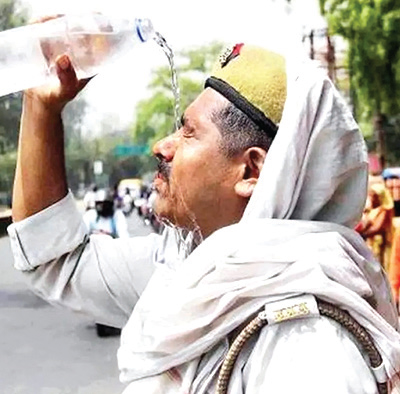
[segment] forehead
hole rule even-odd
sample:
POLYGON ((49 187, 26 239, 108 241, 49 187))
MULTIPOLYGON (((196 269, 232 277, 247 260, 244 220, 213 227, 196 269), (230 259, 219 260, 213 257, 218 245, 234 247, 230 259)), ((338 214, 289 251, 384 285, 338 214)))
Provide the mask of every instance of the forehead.
POLYGON ((219 93, 211 88, 206 88, 188 107, 185 112, 184 115, 185 120, 191 121, 195 121, 204 123, 211 122, 211 116, 217 111, 222 109, 228 104, 228 100, 219 93))

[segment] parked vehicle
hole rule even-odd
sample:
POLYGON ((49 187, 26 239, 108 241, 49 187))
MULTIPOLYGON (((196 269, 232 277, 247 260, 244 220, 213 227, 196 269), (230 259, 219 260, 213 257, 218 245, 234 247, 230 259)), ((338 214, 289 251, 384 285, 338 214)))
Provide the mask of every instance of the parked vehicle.
POLYGON ((120 196, 122 196, 125 194, 127 187, 129 190, 133 200, 140 198, 140 194, 142 185, 143 183, 141 179, 139 178, 127 178, 121 180, 118 185, 118 191, 120 196))

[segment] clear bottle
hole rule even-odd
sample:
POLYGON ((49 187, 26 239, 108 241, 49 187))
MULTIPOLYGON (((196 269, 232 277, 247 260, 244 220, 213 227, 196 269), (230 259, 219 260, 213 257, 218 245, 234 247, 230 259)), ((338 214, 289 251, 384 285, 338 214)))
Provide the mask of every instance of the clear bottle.
POLYGON ((66 53, 70 58, 79 78, 89 77, 98 73, 105 67, 116 62, 137 44, 154 38, 155 32, 150 19, 139 19, 129 20, 108 17, 102 14, 93 13, 82 15, 67 15, 41 23, 33 24, 0 32, 0 96, 57 81, 54 63, 57 56, 66 53))

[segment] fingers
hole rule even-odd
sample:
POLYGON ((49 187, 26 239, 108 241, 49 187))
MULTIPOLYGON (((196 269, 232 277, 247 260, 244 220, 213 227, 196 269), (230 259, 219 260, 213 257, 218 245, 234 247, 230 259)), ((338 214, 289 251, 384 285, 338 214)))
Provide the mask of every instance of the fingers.
POLYGON ((60 84, 59 93, 60 99, 65 102, 72 100, 80 91, 80 84, 77 78, 76 73, 69 58, 66 54, 64 54, 57 57, 55 63, 57 76, 58 76, 60 84))
POLYGON ((64 14, 52 14, 54 15, 49 15, 35 18, 30 21, 29 24, 41 23, 64 16, 64 14))
POLYGON ((65 99, 69 101, 75 97, 88 83, 93 77, 84 79, 78 80, 76 73, 69 57, 65 54, 56 57, 56 70, 60 83, 60 95, 65 99))
POLYGON ((78 82, 76 74, 68 55, 64 54, 57 57, 55 61, 56 67, 56 72, 63 90, 69 90, 77 86, 78 82))
POLYGON ((77 79, 75 71, 69 58, 68 55, 64 54, 57 57, 55 62, 56 64, 56 71, 62 85, 71 83, 72 82, 76 82, 77 79))

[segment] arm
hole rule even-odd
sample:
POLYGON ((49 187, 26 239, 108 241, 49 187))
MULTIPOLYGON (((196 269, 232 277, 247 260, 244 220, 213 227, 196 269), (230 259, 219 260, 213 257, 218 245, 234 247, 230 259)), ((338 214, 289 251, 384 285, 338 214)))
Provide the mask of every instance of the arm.
POLYGON ((13 224, 8 229, 13 250, 14 259, 16 268, 24 272, 38 293, 50 302, 64 305, 72 309, 89 313, 99 321, 107 321, 116 326, 123 324, 128 312, 134 306, 151 269, 156 242, 150 239, 142 244, 123 244, 119 250, 115 243, 109 244, 107 251, 102 247, 104 243, 93 238, 89 243, 85 242, 87 231, 82 220, 82 216, 76 208, 72 195, 68 194, 65 168, 63 128, 61 114, 66 104, 75 97, 89 80, 78 81, 68 56, 62 55, 57 59, 56 70, 60 81, 59 85, 36 88, 25 92, 20 134, 19 147, 13 195, 13 224), (133 247, 135 256, 126 252, 133 247), (141 267, 136 264, 146 265, 141 267))
POLYGON ((237 379, 235 383, 247 388, 246 392, 267 392, 285 394, 297 393, 318 394, 322 393, 327 394, 377 394, 376 381, 369 366, 351 334, 337 323, 324 317, 293 320, 269 326, 262 329, 256 343, 248 350, 249 356, 243 355, 244 359, 241 364, 239 358, 238 367, 242 366, 241 370, 236 372, 237 379), (242 374, 242 383, 238 374, 242 374))
POLYGON ((63 198, 67 193, 67 188, 64 151, 64 137, 61 113, 66 104, 75 97, 78 92, 85 86, 88 80, 78 81, 74 70, 67 55, 62 55, 57 60, 57 72, 60 82, 59 86, 43 87, 25 92, 23 105, 16 172, 14 182, 12 213, 14 221, 19 221, 40 211, 63 198))
POLYGON ((93 317, 96 321, 118 327, 124 325, 151 275, 154 269, 155 254, 160 246, 161 237, 155 234, 147 236, 120 240, 101 235, 87 236, 87 231, 71 192, 66 197, 40 212, 12 225, 8 228, 16 268, 22 272, 37 294, 51 303, 67 307, 73 310, 83 312, 93 317))
POLYGON ((151 277, 155 267, 153 254, 159 239, 155 234, 147 237, 138 237, 127 240, 116 240, 104 235, 94 235, 87 239, 88 243, 82 244, 74 251, 39 267, 35 270, 27 272, 27 278, 32 283, 36 293, 51 303, 65 307, 71 310, 88 314, 97 322, 121 328, 126 324, 140 296, 151 277))
POLYGON ((369 224, 366 229, 362 231, 362 235, 365 239, 366 238, 382 233, 382 231, 387 220, 387 216, 388 212, 384 210, 383 211, 379 213, 373 222, 369 222, 369 224))

